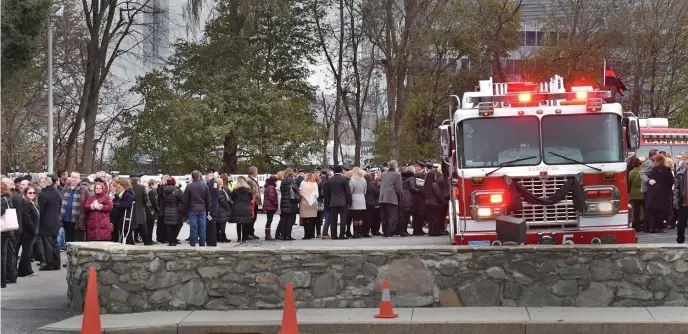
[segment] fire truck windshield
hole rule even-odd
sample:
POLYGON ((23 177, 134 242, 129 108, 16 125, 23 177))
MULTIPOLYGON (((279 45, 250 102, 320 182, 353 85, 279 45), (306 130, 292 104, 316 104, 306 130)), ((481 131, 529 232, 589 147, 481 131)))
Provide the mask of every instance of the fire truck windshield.
POLYGON ((615 114, 578 114, 576 115, 559 115, 543 116, 542 121, 542 144, 545 152, 553 152, 557 154, 545 154, 544 161, 547 165, 558 164, 575 164, 574 160, 584 164, 620 162, 624 161, 621 117, 615 114))
POLYGON ((508 166, 538 165, 541 161, 540 138, 539 121, 537 117, 528 116, 522 117, 498 117, 467 119, 461 122, 458 126, 457 132, 461 140, 460 147, 462 151, 463 167, 496 167, 507 162, 516 160, 508 166), (529 157, 529 159, 517 160, 520 159, 529 157))

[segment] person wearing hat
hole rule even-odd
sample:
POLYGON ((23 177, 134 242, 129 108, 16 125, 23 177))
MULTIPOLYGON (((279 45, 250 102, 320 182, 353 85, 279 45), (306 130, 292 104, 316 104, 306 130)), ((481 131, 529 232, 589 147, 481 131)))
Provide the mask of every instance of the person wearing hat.
POLYGON ((218 217, 219 212, 218 207, 218 192, 220 189, 216 181, 215 174, 215 170, 209 167, 206 171, 206 181, 208 188, 210 191, 210 208, 208 214, 207 224, 206 231, 206 238, 208 246, 217 246, 218 237, 217 226, 215 217, 218 217))
POLYGON ((163 220, 163 223, 166 230, 166 238, 169 246, 175 246, 179 243, 177 239, 182 222, 183 210, 183 198, 184 196, 181 190, 176 187, 176 181, 173 177, 169 176, 166 180, 161 192, 160 191, 159 209, 162 216, 158 218, 163 220))

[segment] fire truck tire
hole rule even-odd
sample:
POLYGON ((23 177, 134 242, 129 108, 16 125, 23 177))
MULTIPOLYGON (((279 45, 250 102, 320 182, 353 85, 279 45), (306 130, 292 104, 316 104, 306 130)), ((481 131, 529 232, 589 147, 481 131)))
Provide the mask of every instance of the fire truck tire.
POLYGON ((496 240, 492 242, 492 246, 500 246, 502 245, 501 241, 497 240, 496 240))
POLYGON ((598 245, 602 243, 601 239, 597 237, 593 238, 592 237, 591 244, 596 245, 598 245))

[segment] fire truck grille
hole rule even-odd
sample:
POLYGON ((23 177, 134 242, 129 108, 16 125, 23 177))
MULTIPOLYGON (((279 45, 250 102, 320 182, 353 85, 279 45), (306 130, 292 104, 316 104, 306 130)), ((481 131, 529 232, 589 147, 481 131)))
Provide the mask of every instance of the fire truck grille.
MULTIPOLYGON (((569 192, 565 200, 553 205, 534 205, 523 201, 523 209, 515 212, 515 216, 521 218, 525 219, 529 228, 543 227, 560 225, 561 226, 570 226, 578 223, 578 214, 574 207, 571 192, 569 192)), ((523 187, 536 196, 541 197, 549 196, 566 183, 566 177, 551 177, 545 180, 541 180, 537 177, 527 178, 516 178, 513 180, 520 183, 523 187)))

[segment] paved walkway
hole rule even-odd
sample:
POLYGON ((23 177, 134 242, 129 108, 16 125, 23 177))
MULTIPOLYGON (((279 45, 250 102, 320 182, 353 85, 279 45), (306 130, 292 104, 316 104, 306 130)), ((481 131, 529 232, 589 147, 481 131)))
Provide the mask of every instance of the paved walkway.
MULTIPOLYGON (((688 307, 626 308, 551 308, 496 307, 492 308, 417 308, 395 309, 399 317, 394 319, 374 319, 377 309, 301 309, 296 312, 301 333, 372 333, 433 333, 444 332, 518 334, 549 333, 601 333, 608 334, 621 333, 626 334, 655 332, 665 334, 686 333, 688 326, 688 307)), ((104 333, 154 333, 158 334, 205 333, 278 333, 282 315, 282 310, 242 310, 238 311, 179 311, 108 315, 102 315, 101 319, 104 333)), ((82 317, 78 316, 41 328, 42 333, 79 333, 82 317)))

